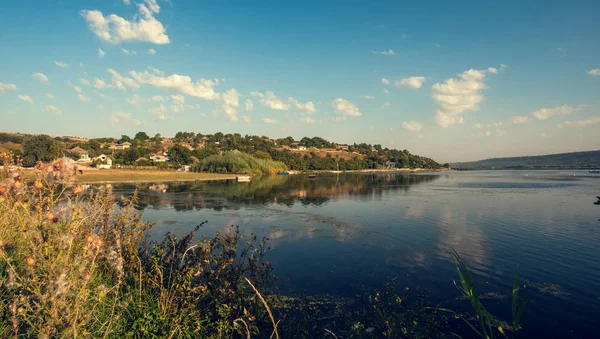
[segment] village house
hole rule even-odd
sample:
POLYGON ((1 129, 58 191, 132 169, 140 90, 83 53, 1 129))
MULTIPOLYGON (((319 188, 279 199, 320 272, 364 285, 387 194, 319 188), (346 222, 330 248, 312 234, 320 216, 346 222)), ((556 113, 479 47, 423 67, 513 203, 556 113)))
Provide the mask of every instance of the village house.
POLYGON ((149 159, 156 163, 169 161, 169 158, 166 152, 162 151, 158 152, 157 152, 152 156, 149 159))
POLYGON ((108 148, 111 149, 118 150, 122 150, 130 148, 132 145, 132 144, 128 142, 125 142, 121 144, 113 144, 108 148))
POLYGON ((92 159, 94 164, 95 164, 96 168, 101 169, 110 169, 112 166, 113 160, 108 156, 104 154, 99 155, 99 156, 92 159))
POLYGON ((336 145, 336 149, 344 151, 349 151, 349 146, 346 144, 339 144, 341 145, 336 145))
POLYGON ((388 169, 392 169, 396 167, 396 163, 392 161, 386 161, 386 166, 388 169))
POLYGON ((74 147, 76 148, 72 148, 69 152, 70 152, 77 155, 79 158, 74 160, 78 161, 76 162, 90 162, 91 160, 90 155, 89 157, 89 152, 84 149, 83 149, 80 147, 74 147))

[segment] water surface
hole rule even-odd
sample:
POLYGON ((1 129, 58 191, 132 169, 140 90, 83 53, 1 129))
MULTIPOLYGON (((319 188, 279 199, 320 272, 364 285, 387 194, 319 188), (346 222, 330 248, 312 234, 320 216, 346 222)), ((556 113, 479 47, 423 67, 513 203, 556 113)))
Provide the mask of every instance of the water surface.
POLYGON ((452 247, 459 252, 471 269, 480 293, 486 295, 485 303, 493 313, 509 316, 513 273, 518 263, 529 301, 524 318, 523 337, 568 338, 588 338, 600 335, 596 327, 600 306, 600 206, 592 204, 600 193, 600 179, 582 171, 480 171, 476 172, 446 172, 431 174, 353 174, 325 175, 312 179, 302 175, 259 179, 246 183, 230 181, 141 185, 119 185, 115 187, 116 194, 128 194, 137 188, 144 218, 154 223, 153 235, 158 239, 166 232, 184 234, 203 221, 209 221, 202 229, 207 235, 237 224, 242 233, 268 237, 271 248, 267 258, 274 266, 280 291, 287 294, 333 295, 351 297, 365 289, 382 288, 384 282, 395 278, 399 284, 427 289, 430 300, 458 310, 468 310, 468 305, 455 298, 460 295, 452 283, 457 275, 448 252, 452 247))

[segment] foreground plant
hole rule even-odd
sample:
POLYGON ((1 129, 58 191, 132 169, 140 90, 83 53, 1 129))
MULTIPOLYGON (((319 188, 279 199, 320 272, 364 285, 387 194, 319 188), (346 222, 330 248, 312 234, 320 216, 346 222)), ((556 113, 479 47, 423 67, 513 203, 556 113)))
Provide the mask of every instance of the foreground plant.
POLYGON ((456 287, 458 288, 466 299, 470 301, 471 306, 475 314, 476 323, 474 324, 463 316, 451 310, 442 308, 435 309, 452 313, 466 324, 472 330, 479 336, 483 338, 495 338, 499 334, 506 338, 508 338, 504 327, 510 328, 513 337, 518 329, 524 308, 527 302, 519 299, 520 283, 518 277, 518 268, 516 269, 513 281, 512 298, 512 322, 510 326, 504 326, 482 305, 481 300, 467 267, 457 252, 453 248, 451 251, 459 277, 461 286, 459 286, 454 282, 456 287))
POLYGON ((5 165, 0 182, 0 302, 7 307, 0 308, 0 337, 104 337, 108 336, 149 337, 223 337, 238 333, 246 335, 259 333, 257 323, 267 319, 263 305, 255 300, 255 292, 246 279, 253 282, 260 289, 267 289, 271 273, 270 265, 262 260, 267 249, 264 240, 255 245, 255 237, 240 247, 242 237, 238 229, 230 229, 213 237, 195 237, 200 225, 181 239, 169 234, 159 243, 149 242, 147 236, 150 225, 144 223, 135 208, 136 196, 124 199, 118 206, 111 189, 87 190, 77 183, 78 170, 73 163, 60 159, 52 163, 36 165, 36 178, 32 183, 25 182, 17 167, 5 165), (237 326, 244 321, 246 327, 237 326))

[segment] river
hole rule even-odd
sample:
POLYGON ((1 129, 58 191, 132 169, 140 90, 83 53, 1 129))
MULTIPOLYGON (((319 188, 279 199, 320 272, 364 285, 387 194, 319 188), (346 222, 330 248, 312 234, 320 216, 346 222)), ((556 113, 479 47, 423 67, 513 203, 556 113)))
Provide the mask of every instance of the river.
POLYGON ((328 295, 350 297, 365 289, 381 288, 386 281, 396 277, 398 284, 425 289, 430 299, 460 311, 468 310, 468 305, 457 298, 460 294, 452 282, 458 277, 449 252, 452 248, 458 251, 472 272, 477 287, 490 311, 509 321, 513 275, 518 264, 528 301, 520 334, 524 337, 567 338, 587 338, 600 335, 596 325, 600 315, 600 205, 593 205, 600 193, 600 178, 583 171, 474 171, 413 174, 398 173, 321 175, 314 178, 298 175, 254 179, 248 183, 224 181, 143 185, 116 185, 113 190, 117 195, 130 193, 137 188, 144 219, 153 223, 152 235, 158 239, 167 232, 185 234, 202 221, 208 221, 202 230, 209 235, 232 226, 239 226, 242 233, 268 237, 271 249, 266 258, 273 264, 279 289, 284 294, 328 295))

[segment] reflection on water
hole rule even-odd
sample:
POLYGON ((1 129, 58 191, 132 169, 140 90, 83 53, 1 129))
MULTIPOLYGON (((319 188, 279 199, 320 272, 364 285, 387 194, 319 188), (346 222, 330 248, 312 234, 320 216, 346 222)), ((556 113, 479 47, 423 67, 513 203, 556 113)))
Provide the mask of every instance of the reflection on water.
POLYGON ((292 206, 296 204, 320 206, 337 197, 347 197, 357 199, 368 200, 380 197, 387 191, 401 190, 407 191, 411 185, 429 182, 438 178, 438 175, 401 175, 389 174, 379 175, 371 174, 369 175, 324 175, 313 179, 306 176, 286 176, 254 178, 250 183, 240 183, 233 180, 206 182, 186 182, 166 184, 152 184, 120 185, 114 189, 118 192, 128 192, 137 189, 139 196, 139 209, 143 210, 147 208, 158 209, 171 206, 178 211, 209 209, 220 211, 224 209, 237 209, 245 205, 266 205, 274 203, 279 205, 292 206))
POLYGON ((576 171, 481 171, 414 175, 402 174, 359 174, 319 176, 313 179, 303 175, 253 179, 249 184, 230 181, 141 185, 114 185, 117 197, 139 191, 139 207, 146 219, 154 223, 153 236, 157 238, 168 232, 184 234, 203 221, 208 221, 202 232, 211 233, 238 224, 242 233, 268 237, 272 251, 267 255, 275 269, 282 293, 328 294, 351 297, 363 289, 380 288, 385 281, 396 278, 399 285, 423 287, 434 300, 444 300, 444 306, 467 310, 469 305, 455 298, 459 295, 452 282, 457 275, 447 251, 456 249, 471 268, 482 295, 491 296, 485 303, 494 312, 509 319, 512 278, 516 264, 521 264, 521 276, 528 284, 529 305, 525 315, 524 337, 574 338, 595 336, 596 330, 593 325, 600 309, 600 208, 592 203, 600 193, 600 180, 576 171))

